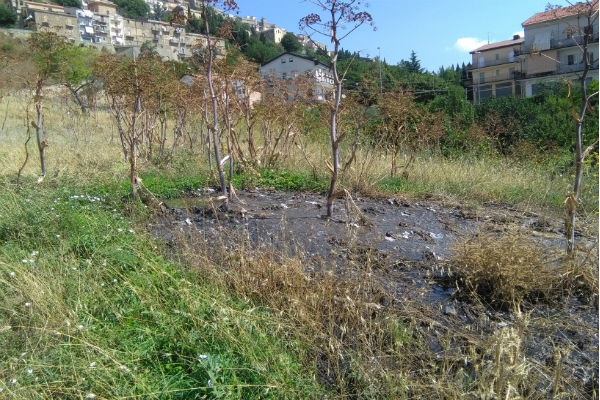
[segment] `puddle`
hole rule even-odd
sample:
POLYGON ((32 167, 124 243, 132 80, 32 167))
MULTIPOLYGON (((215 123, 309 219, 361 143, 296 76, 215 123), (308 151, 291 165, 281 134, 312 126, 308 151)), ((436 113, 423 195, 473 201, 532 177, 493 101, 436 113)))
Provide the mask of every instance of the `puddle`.
MULTIPOLYGON (((509 315, 482 309, 454 298, 455 288, 440 284, 446 260, 451 257, 452 245, 480 231, 503 232, 508 225, 523 227, 545 246, 555 246, 562 243, 562 221, 528 216, 515 210, 487 206, 477 210, 433 202, 425 203, 355 197, 354 203, 370 223, 362 225, 359 217, 346 212, 343 199, 336 201, 333 218, 324 220, 325 200, 321 195, 258 190, 237 192, 238 199, 231 204, 228 212, 217 211, 208 198, 217 194, 206 191, 201 196, 167 200, 171 212, 155 221, 150 228, 154 236, 176 249, 186 240, 207 248, 224 245, 228 252, 241 251, 259 253, 265 251, 302 256, 307 273, 317 272, 320 268, 337 273, 343 278, 351 278, 355 270, 368 266, 370 272, 394 298, 394 308, 409 304, 423 309, 423 318, 438 323, 457 337, 472 335, 475 330, 478 335, 491 335, 514 318, 509 315)), ((551 362, 556 344, 570 349, 575 342, 579 349, 571 352, 564 373, 577 382, 583 390, 597 386, 598 362, 597 310, 573 300, 566 309, 553 309, 544 305, 536 305, 531 318, 545 319, 549 315, 560 315, 559 322, 574 327, 573 332, 550 326, 528 334, 524 350, 528 356, 543 364, 551 362)), ((436 337, 431 335, 431 346, 441 352, 436 337)))

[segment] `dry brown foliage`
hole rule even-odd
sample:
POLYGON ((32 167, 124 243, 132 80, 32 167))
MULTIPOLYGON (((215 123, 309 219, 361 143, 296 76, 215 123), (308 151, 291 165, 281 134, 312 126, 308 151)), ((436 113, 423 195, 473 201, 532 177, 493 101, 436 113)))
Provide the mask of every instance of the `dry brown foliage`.
POLYGON ((455 246, 453 250, 453 267, 459 285, 464 295, 482 300, 494 307, 520 309, 523 300, 552 302, 559 300, 570 294, 588 297, 598 292, 598 265, 592 257, 584 257, 575 261, 566 259, 560 250, 545 248, 527 233, 512 230, 501 236, 495 233, 482 233, 455 246))

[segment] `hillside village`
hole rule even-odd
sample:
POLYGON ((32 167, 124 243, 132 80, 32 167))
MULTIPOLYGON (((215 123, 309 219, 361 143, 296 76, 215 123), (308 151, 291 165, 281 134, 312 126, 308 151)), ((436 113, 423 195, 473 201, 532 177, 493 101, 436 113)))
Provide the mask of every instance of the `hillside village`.
MULTIPOLYGON (((0 399, 175 399, 289 400, 444 399, 598 400, 599 381, 599 163, 598 0, 545 6, 520 22, 524 33, 493 44, 473 39, 470 61, 429 71, 420 63, 418 35, 409 56, 394 64, 346 47, 346 36, 362 34, 376 23, 375 10, 387 12, 394 25, 386 35, 399 42, 402 18, 448 30, 449 12, 432 15, 429 2, 366 2, 353 0, 308 0, 298 4, 299 30, 329 32, 326 45, 258 16, 237 16, 240 0, 162 2, 158 0, 0 0, 0 399)), ((438 2, 472 22, 496 9, 486 0, 476 7, 438 2)), ((526 15, 522 0, 504 0, 497 8, 522 7, 519 15, 526 15)), ((514 17, 498 15, 510 33, 514 17)))
MULTIPOLYGON (((541 88, 552 82, 568 79, 575 80, 583 68, 580 41, 566 28, 577 24, 578 4, 557 10, 547 10, 532 16, 522 23, 525 37, 514 36, 511 40, 488 44, 472 51, 472 62, 458 71, 460 77, 454 83, 464 86, 466 98, 476 104, 487 98, 508 96, 529 97, 538 93, 541 88)), ((201 14, 195 1, 182 3, 147 1, 148 10, 152 10, 146 18, 126 18, 119 14, 117 5, 107 0, 95 0, 82 3, 81 8, 60 6, 55 4, 21 0, 11 0, 11 6, 19 18, 17 25, 29 29, 50 29, 58 32, 74 43, 81 43, 121 53, 138 54, 142 46, 149 45, 164 59, 184 61, 192 55, 195 46, 206 44, 206 39, 203 34, 190 32, 189 26, 190 20, 201 20, 201 14), (166 21, 155 18, 162 16, 166 21)), ((279 46, 288 31, 262 18, 225 13, 215 8, 211 9, 214 14, 239 24, 250 33, 279 46)), ((287 79, 309 72, 315 75, 321 68, 306 67, 296 70, 285 66, 283 60, 278 58, 275 63, 276 50, 272 50, 267 59, 264 55, 258 60, 261 65, 269 63, 268 71, 262 66, 260 75, 287 79)), ((328 47, 305 34, 293 33, 306 58, 318 57, 321 64, 327 60, 328 47)), ((591 50, 589 54, 591 65, 587 80, 598 79, 598 56, 591 50)), ((225 54, 225 42, 219 39, 215 44, 218 53, 225 54)), ((445 90, 447 84, 439 83, 433 93, 445 90)), ((593 34, 592 44, 598 44, 598 29, 593 34)), ((435 89, 436 82, 427 86, 426 90, 435 89)), ((353 80, 349 87, 358 85, 358 80, 353 80)), ((386 69, 393 70, 395 66, 384 65, 386 69)), ((315 90, 323 93, 323 87, 315 90)), ((596 0, 594 7, 599 7, 596 0)))
MULTIPOLYGON (((19 18, 19 25, 25 28, 38 29, 51 29, 66 37, 74 43, 81 43, 119 52, 137 53, 144 43, 151 43, 160 56, 166 59, 182 61, 191 56, 193 47, 206 42, 201 34, 190 33, 186 27, 189 19, 201 19, 201 13, 196 7, 195 2, 187 3, 167 3, 152 1, 146 3, 152 14, 145 18, 127 18, 119 14, 117 5, 107 0, 85 1, 80 8, 31 1, 11 0, 11 5, 19 18), (156 19, 158 10, 164 15, 169 15, 169 21, 156 19)), ((232 14, 226 14, 215 8, 211 8, 212 12, 241 24, 255 35, 260 35, 279 45, 287 32, 273 23, 268 23, 264 18, 250 17, 242 17, 232 14)), ((314 51, 321 49, 327 51, 326 46, 312 40, 306 35, 300 34, 296 36, 300 44, 307 49, 314 51)), ((224 44, 221 40, 217 45, 223 52, 224 44)))

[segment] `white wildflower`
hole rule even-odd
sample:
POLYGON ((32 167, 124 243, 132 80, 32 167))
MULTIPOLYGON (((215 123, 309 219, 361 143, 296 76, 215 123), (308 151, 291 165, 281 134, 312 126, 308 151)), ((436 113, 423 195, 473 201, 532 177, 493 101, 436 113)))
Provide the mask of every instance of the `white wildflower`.
POLYGON ((96 366, 96 362, 91 362, 89 365, 90 368, 95 368, 96 366))
POLYGON ((29 261, 26 259, 22 259, 21 261, 22 263, 26 263, 29 261))
POLYGON ((34 251, 36 250, 32 251, 31 256, 35 256, 39 254, 39 251, 34 251))
POLYGON ((29 368, 27 370, 27 374, 31 375, 33 373, 33 369, 29 368))
POLYGON ((31 303, 30 302, 26 302, 24 305, 27 307, 30 307, 31 305, 31 303))
POLYGON ((56 238, 60 238, 60 234, 56 234, 56 238))
POLYGON ((77 329, 81 330, 85 327, 84 326, 80 324, 80 325, 77 326, 77 329))
POLYGON ((209 387, 213 387, 213 383, 212 380, 209 379, 207 383, 208 388, 209 387))
POLYGON ((117 279, 113 279, 113 283, 117 283, 118 282, 117 279))
POLYGON ((119 367, 119 371, 120 370, 127 373, 128 372, 130 372, 130 369, 124 365, 120 365, 119 367))
POLYGON ((12 384, 16 384, 17 383, 17 379, 14 378, 10 380, 11 385, 12 384))
POLYGON ((123 232, 123 229, 122 228, 118 228, 117 231, 119 232, 123 232))
POLYGON ((11 271, 9 274, 10 277, 14 277, 15 276, 15 272, 11 271))
POLYGON ((199 360, 203 360, 208 358, 208 356, 204 354, 200 354, 198 357, 199 360))
POLYGON ((134 230, 130 228, 129 230, 128 228, 128 232, 133 234, 134 232, 134 230))
POLYGON ((92 393, 88 393, 85 397, 87 399, 95 399, 96 397, 96 395, 92 393))

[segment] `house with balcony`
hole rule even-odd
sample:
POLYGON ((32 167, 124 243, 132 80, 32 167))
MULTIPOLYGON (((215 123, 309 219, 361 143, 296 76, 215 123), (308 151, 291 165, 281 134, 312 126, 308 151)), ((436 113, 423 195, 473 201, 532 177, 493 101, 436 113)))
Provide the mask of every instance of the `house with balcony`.
POLYGON ((333 75, 330 66, 324 64, 318 60, 286 52, 260 66, 260 76, 265 81, 267 90, 277 90, 277 83, 282 83, 287 88, 288 92, 293 92, 296 80, 303 77, 307 78, 309 96, 314 100, 319 101, 324 101, 332 95, 334 87, 333 75))
POLYGON ((516 78, 521 71, 521 63, 518 55, 521 45, 525 40, 518 35, 514 35, 513 39, 485 45, 471 52, 472 56, 472 66, 469 72, 470 79, 464 83, 472 92, 474 104, 478 104, 484 99, 491 97, 502 97, 519 95, 521 90, 518 82, 516 78))
POLYGON ((485 45, 471 52, 472 64, 463 83, 467 90, 468 99, 477 104, 486 98, 509 96, 528 97, 538 94, 548 83, 564 81, 576 81, 580 79, 585 66, 581 47, 588 13, 595 14, 591 29, 591 41, 588 47, 588 58, 591 68, 586 79, 588 83, 593 79, 598 79, 598 0, 537 13, 522 23, 524 30, 524 39, 516 36, 509 40, 485 45))
POLYGON ((523 72, 520 78, 523 96, 527 97, 537 94, 542 87, 549 82, 569 80, 574 81, 580 79, 584 67, 582 47, 584 28, 587 24, 587 14, 596 12, 592 27, 592 38, 588 48, 588 56, 591 66, 588 77, 588 82, 598 77, 598 0, 587 3, 580 3, 570 6, 538 13, 522 23, 525 34, 525 39, 522 45, 520 56, 523 67, 523 72))

